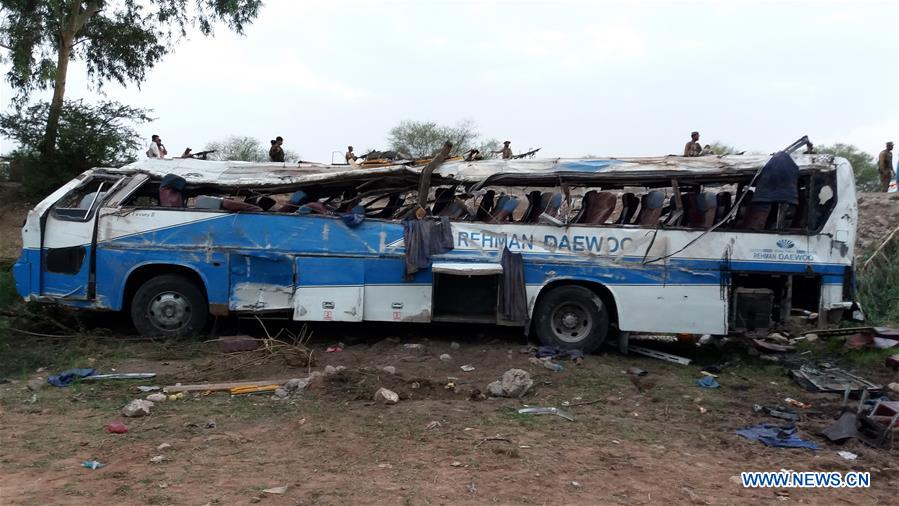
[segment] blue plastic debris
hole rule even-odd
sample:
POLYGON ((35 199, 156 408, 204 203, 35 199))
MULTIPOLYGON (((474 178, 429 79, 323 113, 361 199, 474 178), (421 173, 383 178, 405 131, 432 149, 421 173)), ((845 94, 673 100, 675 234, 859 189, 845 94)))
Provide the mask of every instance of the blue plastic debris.
POLYGON ((93 375, 95 373, 95 369, 89 368, 74 368, 62 372, 56 375, 49 376, 47 381, 52 385, 59 387, 66 387, 72 384, 77 379, 78 379, 93 375))
POLYGON ((750 426, 737 430, 736 434, 753 441, 759 441, 767 446, 797 448, 807 448, 813 450, 818 450, 819 448, 817 444, 811 441, 804 440, 796 436, 796 428, 794 424, 789 424, 782 426, 770 424, 757 424, 759 425, 750 426))
POLYGON ((702 388, 706 388, 711 389, 719 388, 720 386, 716 379, 710 376, 705 376, 700 379, 695 383, 702 388))
POLYGON ((82 466, 89 469, 95 470, 100 468, 105 467, 105 464, 95 460, 86 460, 82 462, 82 466))

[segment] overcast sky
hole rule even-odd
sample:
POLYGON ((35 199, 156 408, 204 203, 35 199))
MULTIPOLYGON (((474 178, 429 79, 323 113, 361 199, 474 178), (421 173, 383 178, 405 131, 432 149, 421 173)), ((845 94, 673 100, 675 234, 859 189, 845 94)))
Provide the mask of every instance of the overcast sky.
MULTIPOLYGON (((818 144, 847 141, 875 155, 887 139, 898 139, 897 37, 899 14, 896 1, 613 2, 395 1, 370 2, 267 0, 259 18, 241 37, 221 29, 213 40, 195 34, 157 65, 141 88, 107 85, 103 90, 107 98, 154 110, 156 121, 139 129, 146 136, 159 132, 171 154, 234 134, 254 136, 265 144, 277 134, 285 137, 285 147, 310 160, 331 161, 331 153, 352 144, 358 148, 386 148, 387 131, 401 120, 426 120, 449 124, 472 118, 484 136, 511 140, 515 152, 541 146, 545 156, 680 154, 691 130, 700 130, 702 142, 720 141, 744 149, 771 152, 807 133, 818 144)), ((82 65, 75 63, 68 79, 67 98, 101 99, 87 83, 82 65)), ((6 105, 12 92, 4 82, 0 90, 6 105)), ((0 151, 10 151, 8 140, 0 151)))

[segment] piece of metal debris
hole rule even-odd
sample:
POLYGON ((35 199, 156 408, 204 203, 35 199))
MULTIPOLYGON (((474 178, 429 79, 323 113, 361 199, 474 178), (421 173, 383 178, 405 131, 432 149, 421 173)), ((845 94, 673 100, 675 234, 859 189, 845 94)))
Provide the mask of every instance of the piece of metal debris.
POLYGON ((525 414, 540 415, 549 414, 558 416, 572 422, 575 420, 573 415, 568 412, 555 407, 528 407, 526 408, 522 408, 518 410, 518 414, 525 414))
POLYGON ((660 351, 631 345, 628 350, 645 356, 683 365, 687 365, 691 363, 691 359, 686 358, 671 354, 665 353, 660 351))
POLYGON ((803 365, 798 369, 790 371, 796 382, 808 390, 814 392, 842 393, 846 391, 855 392, 865 390, 880 390, 882 387, 842 369, 832 367, 820 369, 807 365, 803 365))
POLYGON ((81 381, 94 381, 105 380, 124 379, 128 380, 133 379, 146 379, 155 378, 157 374, 155 373, 110 373, 108 374, 97 374, 81 378, 81 381))

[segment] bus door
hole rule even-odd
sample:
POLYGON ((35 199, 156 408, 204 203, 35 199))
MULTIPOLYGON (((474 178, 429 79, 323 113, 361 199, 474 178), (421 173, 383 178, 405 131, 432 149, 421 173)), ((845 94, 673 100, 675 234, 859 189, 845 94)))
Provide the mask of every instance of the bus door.
POLYGON ((108 194, 118 187, 123 177, 104 175, 90 175, 80 184, 67 193, 48 209, 41 219, 41 245, 40 294, 72 300, 89 300, 95 297, 95 275, 98 211, 108 194))
POLYGON ((365 270, 364 261, 358 258, 312 257, 298 257, 296 261, 297 280, 293 303, 294 311, 294 320, 321 321, 341 321, 358 322, 363 320, 365 270))

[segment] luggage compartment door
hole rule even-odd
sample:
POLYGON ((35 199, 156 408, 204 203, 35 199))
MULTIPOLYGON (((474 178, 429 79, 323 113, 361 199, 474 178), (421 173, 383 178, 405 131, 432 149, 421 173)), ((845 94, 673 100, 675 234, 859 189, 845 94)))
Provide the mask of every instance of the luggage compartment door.
POLYGON ((309 321, 342 321, 357 322, 363 320, 364 286, 364 260, 354 258, 304 257, 296 259, 297 283, 294 298, 294 320, 309 321))

